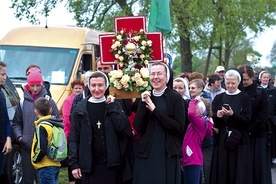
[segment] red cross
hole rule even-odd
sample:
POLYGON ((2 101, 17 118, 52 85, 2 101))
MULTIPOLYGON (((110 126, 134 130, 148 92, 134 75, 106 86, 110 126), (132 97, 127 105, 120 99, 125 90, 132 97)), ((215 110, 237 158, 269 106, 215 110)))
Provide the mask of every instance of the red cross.
MULTIPOLYGON (((163 61, 163 36, 161 32, 152 32, 148 33, 146 30, 146 17, 144 16, 130 16, 128 17, 116 17, 115 20, 115 32, 121 31, 124 28, 126 32, 134 31, 138 31, 141 29, 143 29, 147 36, 149 40, 151 40, 153 44, 152 45, 153 53, 152 51, 153 60, 149 62, 163 61)), ((107 34, 100 34, 99 37, 100 47, 101 59, 101 63, 104 64, 117 64, 114 62, 115 58, 111 51, 110 53, 112 42, 112 40, 116 38, 115 37, 114 33, 111 33, 107 34)))

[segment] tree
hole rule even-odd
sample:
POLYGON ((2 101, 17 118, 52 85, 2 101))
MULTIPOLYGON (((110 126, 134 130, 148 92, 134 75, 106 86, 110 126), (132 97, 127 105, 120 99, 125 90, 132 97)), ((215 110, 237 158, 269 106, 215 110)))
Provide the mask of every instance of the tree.
MULTIPOLYGON (((239 40, 244 40, 247 36, 248 29, 256 33, 256 34, 262 31, 266 26, 275 25, 275 2, 268 0, 264 2, 255 2, 252 5, 251 1, 234 1, 218 0, 208 1, 178 0, 174 0, 172 4, 175 18, 176 20, 179 36, 184 38, 179 38, 181 49, 183 49, 182 53, 186 54, 190 52, 190 50, 194 51, 199 49, 206 50, 208 54, 205 71, 205 75, 213 57, 218 59, 217 65, 224 65, 227 69, 230 63, 231 55, 234 49, 240 45, 239 40), (181 41, 186 39, 187 43, 181 41), (190 44, 191 48, 186 50, 190 44), (183 43, 186 47, 182 45, 183 43)), ((186 66, 190 67, 191 63, 188 63, 186 66)), ((187 61, 183 61, 184 64, 187 61)))
MULTIPOLYGON (((206 75, 210 69, 215 68, 211 65, 223 65, 227 68, 232 64, 233 53, 237 53, 237 49, 240 45, 242 40, 246 40, 248 30, 257 33, 262 32, 266 26, 276 25, 276 10, 275 1, 270 0, 256 1, 253 2, 248 0, 240 1, 214 0, 210 1, 188 0, 173 0, 171 3, 171 15, 173 26, 173 34, 167 38, 168 46, 175 54, 180 53, 181 61, 181 71, 193 71, 193 58, 206 58, 204 73, 206 75)), ((78 23, 78 26, 83 26, 106 31, 114 31, 114 26, 113 18, 116 16, 121 16, 139 14, 143 14, 148 15, 149 11, 150 0, 67 0, 67 9, 76 15, 74 17, 78 23)), ((31 23, 38 23, 35 15, 40 14, 47 17, 52 9, 63 0, 12 0, 12 8, 16 9, 16 17, 20 19, 26 17, 31 23)))

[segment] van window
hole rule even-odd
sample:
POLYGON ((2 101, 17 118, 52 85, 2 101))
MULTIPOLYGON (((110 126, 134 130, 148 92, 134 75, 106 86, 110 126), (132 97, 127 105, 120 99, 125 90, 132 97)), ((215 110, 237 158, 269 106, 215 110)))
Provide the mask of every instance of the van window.
POLYGON ((1 56, 4 62, 7 63, 9 69, 7 73, 11 80, 14 81, 21 82, 26 80, 26 76, 25 72, 27 67, 32 64, 35 64, 41 67, 43 78, 44 80, 50 82, 51 84, 62 85, 67 85, 69 81, 72 70, 78 53, 78 49, 56 48, 37 47, 21 46, 1 46, 0 50, 1 56))

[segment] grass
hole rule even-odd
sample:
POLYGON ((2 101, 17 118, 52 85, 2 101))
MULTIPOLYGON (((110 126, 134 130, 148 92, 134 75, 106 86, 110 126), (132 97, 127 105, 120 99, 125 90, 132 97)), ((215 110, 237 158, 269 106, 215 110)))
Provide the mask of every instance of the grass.
POLYGON ((69 183, 68 178, 68 172, 67 167, 61 167, 60 169, 59 180, 59 184, 68 184, 69 183))

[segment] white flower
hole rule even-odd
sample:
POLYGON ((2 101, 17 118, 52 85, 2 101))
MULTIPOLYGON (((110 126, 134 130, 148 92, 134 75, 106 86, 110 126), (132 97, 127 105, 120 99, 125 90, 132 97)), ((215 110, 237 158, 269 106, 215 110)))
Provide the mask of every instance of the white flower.
POLYGON ((122 79, 120 81, 122 85, 126 85, 129 81, 130 80, 130 76, 126 74, 125 73, 122 77, 122 79))
POLYGON ((140 78, 141 78, 141 74, 139 73, 135 73, 134 76, 135 81, 136 80, 140 78))
POLYGON ((149 78, 149 69, 144 67, 143 66, 140 70, 140 74, 141 74, 143 78, 149 78))
POLYGON ((121 46, 121 43, 118 41, 117 41, 114 43, 116 46, 117 47, 121 46))
POLYGON ((114 44, 116 43, 112 44, 111 48, 112 50, 116 50, 117 48, 116 44, 114 44))
POLYGON ((136 80, 136 85, 139 86, 143 86, 144 82, 142 78, 140 78, 136 80))
POLYGON ((116 37, 118 41, 121 41, 122 39, 122 35, 117 35, 116 37))
POLYGON ((129 86, 128 82, 127 84, 123 85, 124 88, 128 88, 129 86))
MULTIPOLYGON (((141 43, 141 45, 146 46, 147 44, 147 43, 144 39, 141 43)), ((144 50, 144 49, 143 48, 143 50, 144 50)))
POLYGON ((118 89, 122 89, 122 86, 120 82, 118 81, 114 81, 114 87, 118 89))
POLYGON ((142 29, 141 28, 139 32, 142 33, 145 31, 142 29))
POLYGON ((121 36, 122 35, 124 34, 124 30, 122 29, 120 32, 121 36))
POLYGON ((110 76, 116 79, 120 78, 124 75, 123 74, 122 70, 114 70, 110 72, 109 75, 110 76))
POLYGON ((152 46, 152 42, 153 41, 149 40, 147 41, 147 45, 151 47, 152 46))
POLYGON ((148 60, 144 60, 144 64, 147 65, 148 65, 148 60))
POLYGON ((123 61, 122 63, 121 61, 119 64, 120 67, 123 67, 124 65, 123 61))
POLYGON ((144 81, 143 87, 145 87, 145 89, 148 85, 148 81, 144 81))
POLYGON ((119 59, 121 62, 125 59, 124 58, 123 56, 119 56, 118 60, 119 59))
POLYGON ((134 39, 137 43, 140 39, 142 37, 140 36, 135 36, 134 39))
POLYGON ((114 77, 110 77, 110 83, 112 83, 116 80, 115 79, 114 77))
POLYGON ((143 55, 142 53, 140 56, 141 59, 144 59, 145 57, 144 53, 143 55))
POLYGON ((118 59, 119 58, 119 54, 115 54, 115 58, 118 59))
POLYGON ((143 50, 145 50, 147 48, 144 46, 139 47, 143 50))
POLYGON ((121 50, 118 50, 118 54, 121 54, 121 50))

